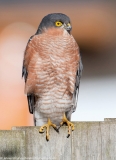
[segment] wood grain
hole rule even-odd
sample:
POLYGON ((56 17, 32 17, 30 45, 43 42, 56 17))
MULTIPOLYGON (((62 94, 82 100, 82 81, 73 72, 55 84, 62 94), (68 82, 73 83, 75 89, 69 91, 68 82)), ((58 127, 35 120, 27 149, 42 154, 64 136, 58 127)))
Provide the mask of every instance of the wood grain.
POLYGON ((13 126, 12 131, 0 131, 0 157, 3 156, 4 151, 3 153, 4 148, 6 149, 6 153, 8 153, 9 149, 16 149, 15 152, 10 152, 12 153, 7 156, 13 157, 14 156, 25 157, 25 159, 29 159, 36 160, 34 159, 65 160, 115 160, 116 158, 116 121, 105 121, 101 122, 74 122, 75 126, 75 130, 68 139, 67 137, 66 139, 67 133, 67 126, 65 126, 61 127, 60 131, 58 134, 52 127, 50 130, 50 140, 47 142, 45 138, 45 133, 41 134, 39 132, 39 127, 14 127, 13 126), (18 150, 17 148, 18 145, 18 150))

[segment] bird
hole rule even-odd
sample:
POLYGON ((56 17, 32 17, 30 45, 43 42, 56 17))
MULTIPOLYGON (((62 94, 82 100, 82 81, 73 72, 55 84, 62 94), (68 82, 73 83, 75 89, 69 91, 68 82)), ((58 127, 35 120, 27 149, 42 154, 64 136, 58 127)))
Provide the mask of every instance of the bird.
POLYGON ((40 23, 38 28, 35 34, 30 37, 27 44, 24 54, 22 72, 22 77, 24 77, 25 83, 25 93, 27 96, 29 111, 33 115, 34 119, 34 126, 41 126, 39 130, 40 133, 44 133, 46 129, 46 140, 49 141, 50 137, 49 129, 51 125, 58 133, 60 127, 65 124, 68 126, 68 132, 67 139, 71 133, 74 129, 74 125, 71 121, 71 117, 72 113, 76 110, 79 91, 80 81, 81 76, 83 67, 80 52, 79 47, 76 41, 71 34, 72 26, 70 19, 68 16, 62 13, 52 13, 45 16, 40 23))

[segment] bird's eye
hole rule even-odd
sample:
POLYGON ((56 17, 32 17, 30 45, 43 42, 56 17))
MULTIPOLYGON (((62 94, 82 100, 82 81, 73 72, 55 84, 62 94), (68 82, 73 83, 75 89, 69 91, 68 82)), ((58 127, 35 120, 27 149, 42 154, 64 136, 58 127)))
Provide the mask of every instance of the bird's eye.
POLYGON ((59 27, 62 26, 62 22, 58 21, 56 21, 55 24, 55 26, 59 27))

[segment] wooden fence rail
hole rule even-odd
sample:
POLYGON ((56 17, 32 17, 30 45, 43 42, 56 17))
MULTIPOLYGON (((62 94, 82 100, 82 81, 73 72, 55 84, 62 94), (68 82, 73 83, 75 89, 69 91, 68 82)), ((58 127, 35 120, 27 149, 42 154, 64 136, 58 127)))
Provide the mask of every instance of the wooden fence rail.
POLYGON ((50 134, 50 141, 47 142, 45 138, 45 133, 41 134, 38 132, 39 128, 40 127, 13 127, 11 131, 3 130, 0 131, 0 160, 7 159, 15 160, 19 159, 24 160, 116 160, 116 119, 110 120, 112 119, 105 119, 105 121, 101 122, 74 122, 75 126, 75 130, 68 139, 67 137, 66 139, 67 133, 67 126, 65 126, 61 127, 59 134, 53 129, 51 127, 50 134))

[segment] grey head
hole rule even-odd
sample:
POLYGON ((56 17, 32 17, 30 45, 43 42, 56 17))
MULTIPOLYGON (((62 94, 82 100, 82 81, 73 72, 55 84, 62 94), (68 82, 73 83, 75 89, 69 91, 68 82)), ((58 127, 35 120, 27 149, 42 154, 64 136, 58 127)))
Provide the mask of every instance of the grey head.
POLYGON ((41 34, 45 28, 46 29, 47 29, 51 27, 59 28, 63 28, 67 30, 68 33, 70 33, 71 29, 72 29, 70 19, 67 15, 60 13, 51 13, 53 14, 49 14, 44 17, 41 22, 36 33, 37 34, 41 34))

